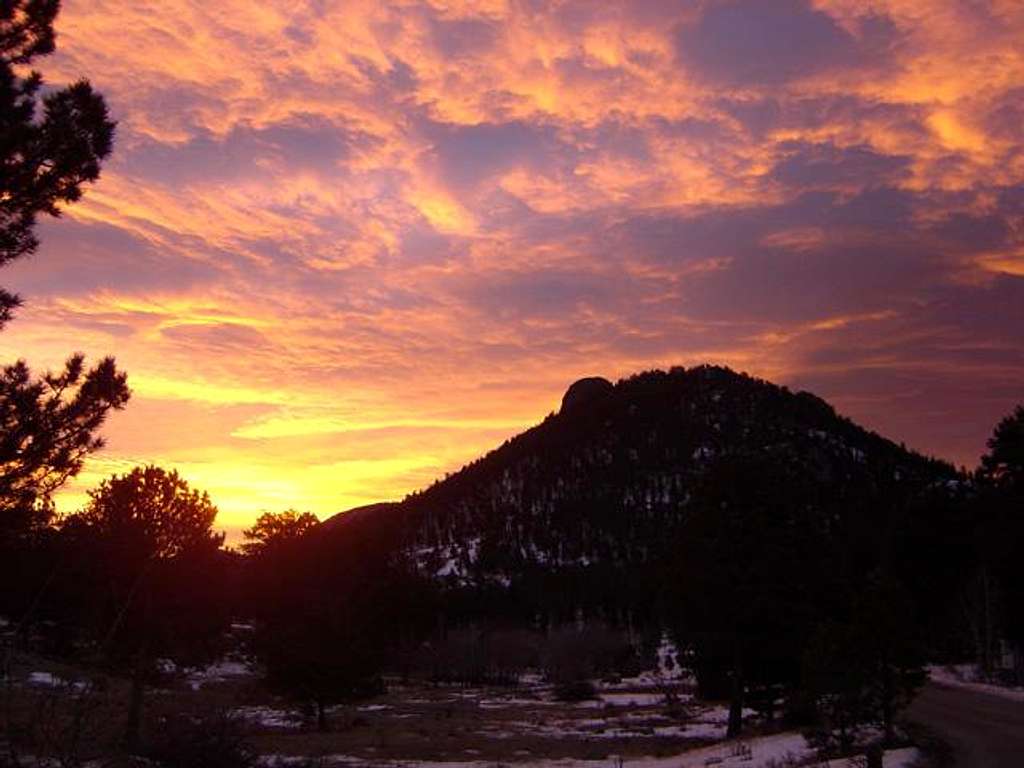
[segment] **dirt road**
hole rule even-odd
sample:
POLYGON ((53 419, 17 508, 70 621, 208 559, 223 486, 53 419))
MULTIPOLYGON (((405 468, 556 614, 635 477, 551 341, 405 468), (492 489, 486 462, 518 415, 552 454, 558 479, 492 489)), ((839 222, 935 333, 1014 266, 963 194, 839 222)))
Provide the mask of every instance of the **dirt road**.
POLYGON ((908 713, 909 718, 929 728, 951 746, 956 768, 1021 768, 1024 764, 1024 701, 1014 700, 980 692, 929 683, 912 705, 908 713))

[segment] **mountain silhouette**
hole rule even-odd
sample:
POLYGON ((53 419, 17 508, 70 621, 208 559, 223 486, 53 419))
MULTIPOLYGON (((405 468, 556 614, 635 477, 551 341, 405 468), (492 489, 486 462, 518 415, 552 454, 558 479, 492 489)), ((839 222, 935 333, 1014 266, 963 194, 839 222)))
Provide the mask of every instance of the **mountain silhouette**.
POLYGON ((827 524, 814 527, 815 535, 830 536, 837 547, 862 535, 851 531, 888 527, 894 506, 932 486, 955 482, 960 477, 951 465, 914 453, 842 417, 824 400, 718 366, 644 372, 613 384, 601 378, 580 379, 568 389, 559 412, 448 477, 398 503, 372 505, 336 515, 323 524, 320 536, 358 536, 369 532, 390 537, 392 550, 410 560, 418 571, 453 591, 498 591, 534 610, 539 603, 571 611, 593 600, 605 606, 637 602, 639 593, 656 591, 657 574, 671 558, 682 526, 696 507, 709 503, 722 468, 753 461, 777 471, 805 489, 797 502, 827 524))

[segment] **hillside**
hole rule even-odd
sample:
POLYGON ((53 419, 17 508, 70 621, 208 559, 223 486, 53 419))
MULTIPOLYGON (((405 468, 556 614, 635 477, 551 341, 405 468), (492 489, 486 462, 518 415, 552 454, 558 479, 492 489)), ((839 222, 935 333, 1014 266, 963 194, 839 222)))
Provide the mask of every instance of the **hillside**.
POLYGON ((885 526, 888 509, 929 486, 957 480, 954 468, 909 451, 843 418, 825 401, 717 366, 641 373, 613 385, 601 379, 583 379, 568 389, 560 411, 454 474, 396 505, 379 505, 334 517, 325 527, 340 535, 356 526, 387 526, 419 570, 448 586, 543 592, 537 584, 557 576, 557 592, 584 594, 602 593, 594 599, 613 599, 627 573, 632 588, 670 555, 681 526, 696 507, 709 502, 714 477, 724 468, 755 460, 806 488, 799 504, 816 507, 811 513, 833 521, 829 528, 835 536, 852 535, 848 522, 885 526))

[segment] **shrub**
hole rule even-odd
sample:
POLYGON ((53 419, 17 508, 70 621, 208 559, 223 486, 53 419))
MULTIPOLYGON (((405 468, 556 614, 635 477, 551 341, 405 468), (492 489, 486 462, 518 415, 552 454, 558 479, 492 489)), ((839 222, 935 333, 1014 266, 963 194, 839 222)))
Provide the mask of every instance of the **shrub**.
POLYGON ((554 695, 557 700, 564 702, 578 702, 597 698, 597 691, 593 683, 588 680, 571 680, 563 682, 557 684, 554 689, 554 695))
POLYGON ((434 682, 465 685, 514 685, 523 671, 537 665, 539 654, 537 648, 540 642, 540 635, 522 630, 501 629, 484 631, 474 628, 451 629, 444 638, 436 638, 419 649, 418 653, 406 658, 406 670, 424 674, 434 682))
POLYGON ((552 632, 545 644, 543 651, 543 665, 546 676, 556 684, 594 678, 622 671, 637 655, 624 634, 602 625, 590 625, 582 628, 566 628, 552 632))
POLYGON ((179 715, 165 720, 145 751, 145 756, 165 768, 253 768, 257 763, 257 756, 249 745, 242 725, 237 719, 225 714, 203 717, 194 717, 179 715))

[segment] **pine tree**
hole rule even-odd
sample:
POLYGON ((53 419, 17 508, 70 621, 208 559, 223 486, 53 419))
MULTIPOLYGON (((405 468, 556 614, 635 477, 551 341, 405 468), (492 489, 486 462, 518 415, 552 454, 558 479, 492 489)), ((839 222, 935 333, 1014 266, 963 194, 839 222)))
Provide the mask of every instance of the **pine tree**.
POLYGON ((83 356, 75 355, 67 363, 63 371, 34 380, 24 361, 5 367, 0 374, 0 538, 9 540, 49 522, 51 496, 66 480, 79 472, 86 456, 102 447, 104 441, 95 435, 111 409, 122 409, 129 397, 125 374, 118 372, 112 358, 106 358, 90 371, 85 370, 83 356))
POLYGON ((167 658, 191 665, 209 660, 216 649, 215 642, 228 622, 226 599, 219 589, 224 534, 212 531, 217 509, 205 493, 191 488, 176 472, 149 465, 106 480, 92 492, 86 508, 66 521, 63 530, 69 550, 84 570, 68 574, 69 605, 93 640, 98 654, 119 666, 131 664, 133 685, 125 741, 133 746, 139 739, 144 687, 157 658, 167 658))
MULTIPOLYGON (((42 96, 43 78, 37 71, 25 71, 38 59, 55 51, 54 21, 60 8, 60 0, 0 0, 0 267, 38 247, 35 229, 38 214, 60 215, 61 206, 80 200, 83 186, 98 179, 101 162, 111 151, 115 125, 109 118, 104 99, 84 80, 42 96)), ((51 494, 81 469, 84 457, 103 446, 95 434, 110 410, 123 407, 129 396, 126 379, 109 357, 87 372, 81 354, 70 357, 63 371, 34 380, 23 360, 4 368, 0 376, 0 546, 49 521, 51 494)), ((0 288, 0 329, 10 318, 21 298, 0 288)))
POLYGON ((985 617, 988 641, 978 659, 986 676, 994 671, 994 640, 997 633, 1012 645, 1016 654, 1015 681, 1024 683, 1024 573, 1020 566, 1024 553, 1024 405, 1018 405, 1013 412, 999 422, 987 444, 989 450, 982 458, 978 476, 981 481, 980 520, 978 527, 979 575, 987 588, 984 601, 973 601, 985 617))
MULTIPOLYGON (((111 153, 115 124, 110 120, 104 99, 84 79, 40 98, 44 78, 36 71, 20 74, 37 59, 55 51, 54 21, 60 8, 60 0, 3 0, 0 4, 0 180, 0 266, 36 250, 39 244, 34 231, 38 214, 60 215, 60 206, 81 198, 83 185, 99 178, 101 161, 111 153)), ((10 318, 12 310, 21 302, 17 296, 0 289, 0 327, 10 318)))
POLYGON ((376 693, 382 688, 381 671, 402 645, 429 624, 430 591, 391 548, 392 539, 377 532, 346 531, 333 536, 321 529, 317 534, 284 542, 271 558, 257 558, 254 568, 273 571, 277 578, 257 577, 253 582, 261 586, 256 647, 272 688, 293 699, 315 705, 319 730, 328 729, 327 708, 376 693))
POLYGON ((277 513, 262 513, 252 527, 244 530, 243 535, 246 540, 240 548, 246 555, 257 556, 271 549, 278 548, 286 543, 297 539, 317 526, 320 522, 314 515, 308 512, 300 513, 292 509, 277 513))
POLYGON ((980 475, 991 484, 1005 488, 1024 497, 1024 405, 1018 405, 1012 414, 1008 415, 999 422, 987 443, 989 451, 982 458, 980 475))

